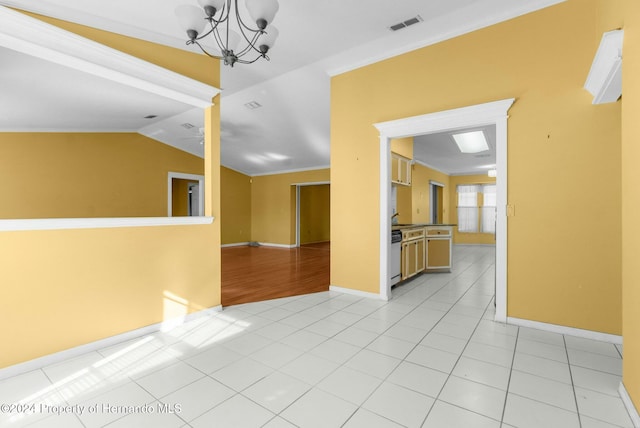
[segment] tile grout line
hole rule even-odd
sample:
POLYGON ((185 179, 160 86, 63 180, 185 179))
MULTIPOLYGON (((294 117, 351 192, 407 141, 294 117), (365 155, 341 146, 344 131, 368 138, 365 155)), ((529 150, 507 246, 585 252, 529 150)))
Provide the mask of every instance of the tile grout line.
POLYGON ((520 329, 521 328, 517 327, 516 334, 516 339, 514 347, 511 365, 509 373, 509 376, 506 389, 505 400, 503 406, 503 410, 500 422, 502 426, 505 424, 504 420, 509 393, 511 378, 513 373, 514 367, 515 358, 517 351, 518 342, 520 334, 520 329))
MULTIPOLYGON (((485 307, 483 314, 478 320, 465 345, 459 354, 454 365, 451 370, 447 375, 447 379, 444 382, 442 387, 435 398, 433 403, 422 422, 422 425, 424 425, 440 396, 446 385, 451 377, 453 372, 458 364, 465 350, 469 344, 482 319, 493 299, 492 298, 485 307)), ((447 315, 450 311, 469 291, 476 284, 478 280, 489 268, 488 266, 476 279, 460 298, 457 299, 455 303, 452 304, 451 308, 447 311, 443 317, 447 315)), ((480 415, 479 413, 471 411, 470 409, 464 409, 464 410, 472 412, 480 415)), ((443 319, 441 318, 436 325, 443 319)), ((435 324, 434 326, 430 331, 435 328, 435 324)), ((481 415, 482 416, 486 417, 485 415, 481 415)))
POLYGON ((577 418, 578 416, 579 427, 582 428, 582 420, 578 404, 577 395, 575 388, 576 388, 573 378, 572 367, 571 361, 569 357, 569 352, 566 344, 566 340, 565 335, 562 335, 563 341, 565 345, 565 351, 567 359, 567 364, 569 369, 569 373, 571 381, 571 385, 573 393, 574 400, 576 408, 577 418))

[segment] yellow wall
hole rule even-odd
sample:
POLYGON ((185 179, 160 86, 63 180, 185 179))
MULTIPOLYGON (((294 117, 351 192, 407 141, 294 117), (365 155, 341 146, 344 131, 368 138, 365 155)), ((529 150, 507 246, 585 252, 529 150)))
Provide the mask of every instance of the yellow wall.
POLYGON ((304 244, 318 242, 325 242, 330 240, 330 184, 323 185, 301 186, 300 189, 300 244, 304 244))
MULTIPOLYGON (((164 307, 176 307, 175 296, 188 302, 181 312, 186 313, 220 304, 220 224, 217 220, 211 225, 40 231, 0 232, 0 282, 3 296, 0 300, 0 324, 13 327, 0 329, 0 342, 6 344, 0 354, 0 368, 159 322, 170 316, 164 307)), ((99 36, 106 44, 119 46, 128 53, 138 47, 140 56, 192 77, 196 74, 207 83, 219 87, 219 61, 105 32, 91 31, 93 36, 99 36)), ((218 218, 220 214, 220 168, 219 105, 215 105, 206 111, 205 160, 206 214, 218 218)), ((78 33, 89 32, 85 27, 77 27, 78 33)), ((33 175, 38 171, 29 165, 33 175)))
POLYGON ((622 127, 622 196, 623 200, 622 223, 623 238, 622 242, 623 300, 623 339, 624 343, 623 382, 633 401, 637 410, 640 410, 640 310, 640 265, 637 258, 640 253, 640 227, 637 222, 640 217, 640 170, 637 163, 640 158, 640 97, 640 3, 636 0, 625 0, 624 48, 622 127))
MULTIPOLYGON (((458 223, 457 216, 457 194, 456 187, 460 184, 484 184, 495 183, 497 179, 489 177, 486 173, 481 175, 451 176, 450 183, 451 184, 448 190, 449 196, 449 208, 451 223, 456 224, 458 223)), ((459 233, 457 227, 454 227, 454 232, 453 241, 457 244, 495 244, 496 242, 494 234, 479 233, 459 233)))
POLYGON ((0 218, 57 218, 167 216, 167 179, 169 171, 198 174, 203 174, 203 159, 135 133, 0 133, 0 182, 5 183, 0 189, 0 218))
POLYGON ((252 241, 274 244, 291 245, 295 244, 295 188, 292 184, 302 183, 323 182, 329 181, 329 169, 306 171, 253 177, 251 195, 252 225, 251 231, 252 241))
POLYGON ((221 214, 222 244, 245 243, 251 241, 251 179, 249 176, 225 167, 221 167, 221 214))
POLYGON ((412 186, 396 186, 397 196, 397 201, 398 223, 403 224, 423 224, 430 223, 430 180, 436 181, 445 185, 443 197, 444 202, 443 223, 447 223, 449 216, 448 211, 449 209, 448 204, 449 176, 415 162, 412 166, 412 186))
POLYGON ((430 223, 430 181, 435 181, 444 184, 443 195, 443 223, 449 223, 450 214, 449 213, 449 200, 450 176, 417 163, 413 165, 412 174, 412 223, 430 223))
POLYGON ((413 137, 407 137, 405 138, 391 139, 391 152, 395 153, 409 159, 413 159, 413 145, 414 141, 413 137))
POLYGON ((332 225, 331 284, 374 293, 379 292, 379 271, 370 267, 379 265, 379 136, 372 124, 395 119, 515 97, 516 101, 509 113, 508 178, 508 201, 515 206, 515 217, 509 217, 508 266, 508 316, 616 334, 621 334, 621 192, 619 176, 620 164, 620 103, 594 107, 583 85, 601 37, 602 19, 598 14, 598 7, 606 8, 609 3, 593 0, 569 0, 564 3, 331 78, 331 141, 332 225), (610 233, 588 233, 604 225, 610 233))

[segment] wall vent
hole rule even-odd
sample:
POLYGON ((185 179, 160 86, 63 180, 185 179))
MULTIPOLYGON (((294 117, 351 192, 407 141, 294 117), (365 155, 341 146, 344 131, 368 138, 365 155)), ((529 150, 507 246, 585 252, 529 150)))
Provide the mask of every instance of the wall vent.
POLYGON ((388 28, 392 31, 397 31, 399 30, 418 23, 423 21, 423 20, 420 15, 416 15, 415 17, 409 19, 391 26, 388 28))

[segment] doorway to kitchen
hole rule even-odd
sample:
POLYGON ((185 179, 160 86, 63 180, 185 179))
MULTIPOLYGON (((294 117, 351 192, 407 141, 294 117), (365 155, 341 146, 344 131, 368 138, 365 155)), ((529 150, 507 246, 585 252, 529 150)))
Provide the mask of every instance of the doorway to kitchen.
POLYGON ((507 306, 507 126, 508 112, 515 99, 508 99, 488 103, 374 124, 380 134, 380 179, 379 183, 380 207, 380 297, 386 300, 391 299, 390 261, 391 210, 389 202, 391 198, 391 140, 393 139, 488 125, 495 125, 496 133, 496 210, 496 321, 506 322, 507 306))

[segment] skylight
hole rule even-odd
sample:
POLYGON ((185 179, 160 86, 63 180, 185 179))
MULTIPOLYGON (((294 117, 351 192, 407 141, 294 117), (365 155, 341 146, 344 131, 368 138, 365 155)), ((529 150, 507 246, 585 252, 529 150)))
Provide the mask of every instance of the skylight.
POLYGON ((489 150, 489 146, 488 145, 483 131, 471 131, 473 132, 468 132, 456 134, 452 134, 453 137, 459 149, 463 153, 477 153, 489 150))

